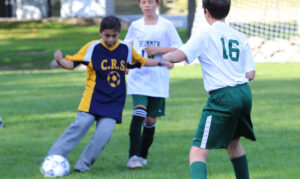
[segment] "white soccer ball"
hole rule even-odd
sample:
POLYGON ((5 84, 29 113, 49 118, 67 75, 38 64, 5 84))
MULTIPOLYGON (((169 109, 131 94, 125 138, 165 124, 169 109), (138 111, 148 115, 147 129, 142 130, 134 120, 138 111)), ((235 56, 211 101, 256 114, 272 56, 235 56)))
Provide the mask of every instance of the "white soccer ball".
POLYGON ((70 170, 70 165, 68 161, 63 156, 57 155, 48 155, 44 160, 41 167, 42 173, 45 177, 52 177, 65 176, 69 174, 70 170))

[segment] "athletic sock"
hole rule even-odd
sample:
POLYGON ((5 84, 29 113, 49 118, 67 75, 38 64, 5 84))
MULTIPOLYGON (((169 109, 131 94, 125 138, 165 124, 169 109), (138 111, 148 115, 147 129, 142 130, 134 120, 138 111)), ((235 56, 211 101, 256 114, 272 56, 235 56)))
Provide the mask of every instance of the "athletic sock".
POLYGON ((236 178, 239 179, 249 179, 249 176, 248 163, 246 155, 243 155, 243 156, 235 158, 232 158, 231 161, 233 165, 236 178))
POLYGON ((133 111, 132 121, 131 122, 129 135, 130 137, 130 142, 129 157, 133 156, 134 155, 138 155, 140 147, 141 135, 141 130, 142 124, 147 114, 147 112, 142 108, 135 108, 133 111))
POLYGON ((141 143, 140 154, 139 156, 146 159, 147 158, 148 152, 150 147, 153 142, 154 135, 155 133, 155 129, 156 123, 152 124, 153 125, 148 125, 144 123, 143 133, 141 143))
POLYGON ((190 173, 191 179, 206 179, 207 173, 206 164, 200 161, 196 161, 198 162, 193 162, 190 167, 190 173))

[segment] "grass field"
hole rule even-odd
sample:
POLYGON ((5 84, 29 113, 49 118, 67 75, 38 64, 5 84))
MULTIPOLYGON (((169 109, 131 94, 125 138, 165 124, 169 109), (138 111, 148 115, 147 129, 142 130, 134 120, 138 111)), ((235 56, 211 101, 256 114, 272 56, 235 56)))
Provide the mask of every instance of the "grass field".
MULTIPOLYGON (((99 39, 99 29, 98 25, 87 26, 79 25, 72 25, 64 23, 56 22, 41 23, 37 22, 26 22, 22 23, 0 23, 0 70, 31 69, 49 69, 50 64, 53 59, 53 52, 57 49, 61 49, 64 54, 74 54, 86 43, 92 40, 99 39)), ((183 41, 187 41, 186 31, 180 28, 178 31, 183 41)), ((120 37, 122 40, 125 36, 127 30, 122 30, 120 37)))
MULTIPOLYGON (((0 131, 0 178, 43 178, 39 170, 40 165, 52 144, 75 118, 76 112, 84 86, 86 71, 44 70, 34 70, 32 71, 0 71, 0 115, 3 121, 3 127, 0 131)), ((206 100, 207 96, 203 88, 201 69, 198 65, 194 66, 175 67, 171 72, 171 98, 167 100, 166 116, 159 119, 156 132, 155 141, 151 149, 148 162, 148 166, 140 170, 128 170, 125 166, 128 155, 128 132, 131 115, 131 97, 127 98, 126 104, 123 115, 123 124, 116 126, 111 140, 89 172, 84 174, 77 174, 72 171, 67 178, 75 178, 132 179, 189 179, 188 154, 191 143, 201 112, 206 100)), ((257 78, 250 83, 253 93, 253 110, 252 115, 257 141, 253 142, 243 139, 242 143, 248 156, 251 178, 258 179, 275 179, 300 178, 300 149, 300 118, 299 114, 300 106, 300 63, 288 63, 284 64, 257 64, 257 78)), ((208 158, 208 177, 214 179, 233 179, 234 175, 231 164, 224 150, 217 150, 211 152, 208 158)), ((81 152, 90 139, 95 127, 94 125, 77 147, 69 154, 68 159, 73 167, 81 152)))
MULTIPOLYGON (((97 26, 77 26, 60 23, 28 23, 10 24, 0 23, 0 115, 3 121, 3 127, 0 131, 0 178, 30 178, 43 178, 39 170, 40 165, 52 144, 75 118, 77 109, 84 86, 85 79, 87 75, 85 71, 46 70, 53 58, 54 49, 62 49, 63 53, 73 54, 83 45, 90 40, 99 38, 97 26)), ((76 174, 72 172, 67 178, 74 178, 133 179, 182 179, 189 178, 188 155, 194 133, 207 97, 203 87, 201 70, 200 66, 175 67, 171 72, 171 81, 170 88, 171 98, 167 100, 166 117, 159 119, 154 143, 151 149, 147 167, 141 170, 128 170, 125 166, 128 155, 128 133, 131 115, 131 97, 127 98, 126 104, 123 115, 123 124, 116 126, 112 139, 101 154, 91 171, 85 174, 76 174)), ((299 166, 300 146, 300 95, 299 91, 300 83, 300 63, 287 63, 281 64, 272 63, 268 64, 257 64, 257 78, 250 83, 253 93, 253 122, 258 142, 241 141, 248 155, 251 178, 258 179, 273 179, 300 178, 299 166)), ((212 151, 208 159, 208 177, 215 179, 229 179, 234 178, 233 169, 225 151, 221 150, 212 151)), ((95 127, 94 125, 81 142, 69 155, 68 159, 73 167, 83 149, 91 137, 95 127)), ((185 30, 179 30, 180 35, 184 42, 186 41, 185 30)), ((125 29, 121 34, 121 39, 126 34, 125 29)))

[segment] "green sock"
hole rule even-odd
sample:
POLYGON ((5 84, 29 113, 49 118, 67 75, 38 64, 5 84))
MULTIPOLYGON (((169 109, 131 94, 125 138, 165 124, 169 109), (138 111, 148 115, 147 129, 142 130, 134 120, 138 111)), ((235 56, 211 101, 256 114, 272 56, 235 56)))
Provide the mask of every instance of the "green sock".
POLYGON ((148 153, 149 149, 151 145, 153 142, 154 135, 155 131, 155 124, 152 125, 147 127, 146 125, 146 127, 144 126, 142 138, 141 142, 140 155, 138 156, 145 158, 146 160, 148 153))
POLYGON ((206 164, 202 162, 198 161, 197 162, 193 162, 190 167, 190 173, 191 179, 206 179, 207 173, 206 164))
POLYGON ((142 112, 146 113, 147 112, 143 109, 138 108, 134 110, 134 114, 133 114, 131 123, 130 128, 129 137, 130 135, 130 140, 129 157, 130 157, 134 155, 138 155, 140 150, 141 132, 141 128, 146 115, 144 114, 139 114, 142 112), (139 113, 135 111, 138 111, 139 109, 140 113, 139 113))
POLYGON ((243 155, 243 156, 235 158, 232 158, 231 161, 234 167, 234 171, 235 173, 236 179, 249 179, 249 176, 248 163, 246 155, 243 155))

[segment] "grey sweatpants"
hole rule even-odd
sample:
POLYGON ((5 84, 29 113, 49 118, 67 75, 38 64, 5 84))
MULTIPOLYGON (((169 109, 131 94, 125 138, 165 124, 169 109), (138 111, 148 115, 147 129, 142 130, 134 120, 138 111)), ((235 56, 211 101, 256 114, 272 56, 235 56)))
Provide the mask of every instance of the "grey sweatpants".
MULTIPOLYGON (((82 153, 74 168, 76 170, 83 172, 89 171, 91 165, 94 163, 102 150, 109 141, 112 135, 113 130, 116 122, 113 118, 98 118, 96 125, 96 129, 92 138, 90 142, 82 153)), ((61 155, 66 157, 71 150, 77 145, 89 129, 95 120, 95 116, 84 112, 79 112, 77 116, 76 120, 72 123, 70 125, 58 139, 54 144, 50 150, 48 151, 48 155, 61 155)))

